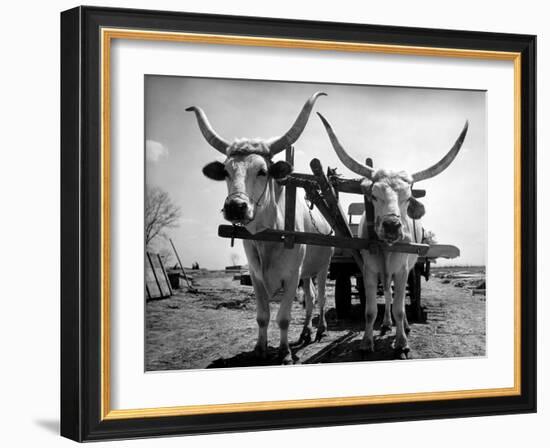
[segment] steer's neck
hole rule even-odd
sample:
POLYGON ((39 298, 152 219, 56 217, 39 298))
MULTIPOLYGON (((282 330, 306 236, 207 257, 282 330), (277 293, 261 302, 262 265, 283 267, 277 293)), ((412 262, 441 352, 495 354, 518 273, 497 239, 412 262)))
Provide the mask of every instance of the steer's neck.
POLYGON ((408 216, 406 207, 402 207, 401 211, 401 221, 403 228, 404 240, 408 242, 415 242, 420 243, 422 238, 422 225, 420 220, 414 220, 408 216))
POLYGON ((269 179, 264 196, 259 206, 256 207, 255 212, 255 217, 250 223, 246 225, 246 229, 253 234, 260 232, 267 229, 282 229, 284 225, 284 214, 285 202, 284 187, 280 185, 273 179, 269 179))

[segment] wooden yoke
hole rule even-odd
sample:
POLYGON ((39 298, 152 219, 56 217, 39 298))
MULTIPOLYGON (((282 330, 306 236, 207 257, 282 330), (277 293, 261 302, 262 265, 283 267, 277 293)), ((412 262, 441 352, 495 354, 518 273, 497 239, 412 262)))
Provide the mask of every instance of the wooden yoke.
MULTIPOLYGON (((283 230, 267 229, 256 234, 250 234, 245 228, 233 225, 219 225, 218 230, 219 237, 263 241, 282 242, 285 248, 292 249, 295 244, 305 244, 334 247, 338 247, 349 251, 361 272, 363 271, 363 262, 360 250, 367 250, 372 253, 385 252, 393 252, 412 253, 423 257, 430 248, 428 244, 404 243, 396 243, 390 246, 384 244, 377 239, 374 230, 374 210, 370 201, 365 201, 365 209, 368 226, 368 238, 354 238, 338 199, 338 191, 357 194, 363 194, 361 187, 362 179, 343 179, 334 173, 325 174, 321 163, 318 159, 314 159, 309 163, 313 174, 293 173, 283 179, 277 180, 278 184, 285 186, 285 217, 283 230), (295 232, 296 192, 297 188, 303 188, 306 193, 306 198, 317 208, 336 234, 335 236, 318 231, 314 232, 295 232)), ((294 160, 294 147, 286 148, 286 161, 293 166, 294 160)), ((420 198, 426 193, 422 190, 413 190, 413 195, 417 193, 420 198)), ((367 164, 372 167, 372 161, 367 158, 367 164)))
MULTIPOLYGON (((325 218, 331 225, 336 235, 337 236, 353 238, 353 235, 348 224, 343 211, 339 203, 335 190, 325 174, 321 162, 316 157, 310 161, 310 167, 318 182, 321 192, 322 197, 325 201, 328 211, 318 208, 325 218)), ((363 264, 362 257, 359 250, 349 250, 362 273, 363 264)))
POLYGON ((335 225, 334 230, 337 236, 342 236, 351 237, 353 236, 346 219, 343 211, 340 206, 334 189, 324 172, 321 162, 315 158, 310 161, 310 167, 313 173, 316 178, 321 192, 321 196, 324 198, 330 214, 333 219, 335 225))

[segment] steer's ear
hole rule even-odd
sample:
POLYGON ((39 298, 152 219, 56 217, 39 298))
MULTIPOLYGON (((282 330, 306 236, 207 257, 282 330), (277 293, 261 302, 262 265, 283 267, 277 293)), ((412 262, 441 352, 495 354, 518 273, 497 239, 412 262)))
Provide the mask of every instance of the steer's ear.
POLYGON ((423 217, 425 213, 425 208, 423 204, 419 201, 413 197, 411 196, 409 200, 409 202, 407 210, 407 215, 412 219, 419 219, 423 217))
POLYGON ((213 180, 220 181, 225 180, 227 173, 225 169, 225 165, 220 162, 216 161, 210 163, 203 167, 203 174, 207 177, 213 180))
POLYGON ((288 162, 284 161, 279 161, 269 166, 269 175, 276 179, 281 179, 287 176, 292 172, 293 168, 288 162))

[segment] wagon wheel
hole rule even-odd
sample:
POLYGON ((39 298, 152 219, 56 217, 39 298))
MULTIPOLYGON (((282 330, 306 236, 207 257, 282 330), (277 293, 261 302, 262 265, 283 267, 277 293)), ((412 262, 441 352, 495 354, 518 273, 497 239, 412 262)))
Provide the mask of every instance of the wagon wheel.
POLYGON ((337 275, 335 283, 335 302, 337 315, 338 319, 342 319, 347 317, 350 315, 351 303, 351 280, 349 274, 348 274, 342 272, 337 275))
POLYGON ((408 281, 409 294, 411 303, 410 311, 411 319, 415 321, 424 321, 424 315, 421 304, 421 283, 422 265, 416 263, 414 267, 409 274, 408 281))

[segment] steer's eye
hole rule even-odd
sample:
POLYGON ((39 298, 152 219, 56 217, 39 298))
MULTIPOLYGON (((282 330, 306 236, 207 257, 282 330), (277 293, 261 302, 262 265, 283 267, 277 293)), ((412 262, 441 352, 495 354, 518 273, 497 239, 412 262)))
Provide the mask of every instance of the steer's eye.
POLYGON ((259 176, 266 176, 267 173, 266 170, 262 169, 260 169, 257 174, 259 176))
POLYGON ((376 201, 378 199, 373 195, 371 195, 371 197, 372 201, 376 201))

